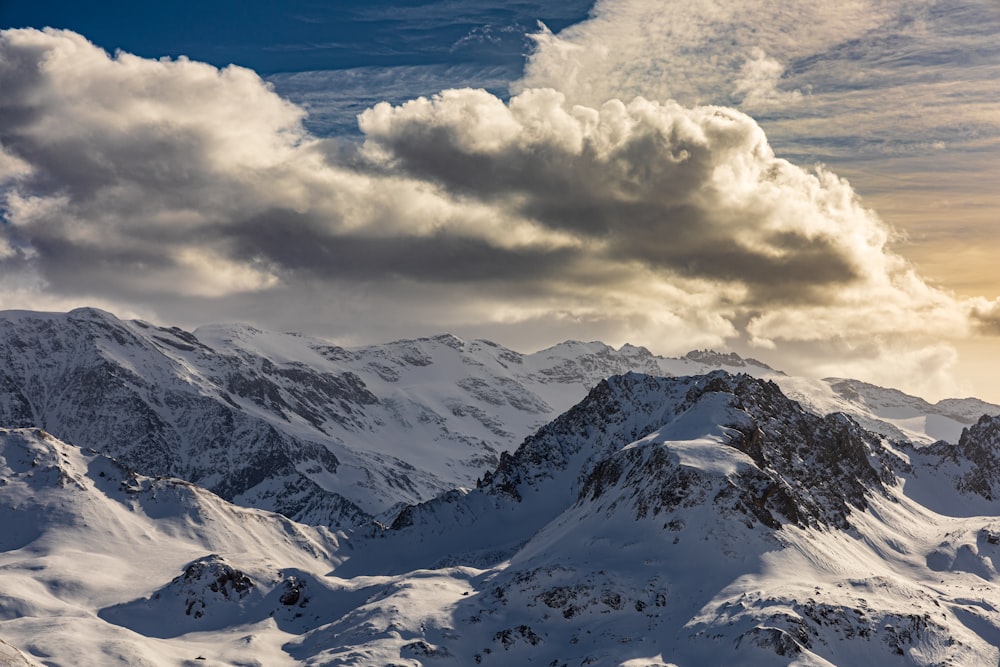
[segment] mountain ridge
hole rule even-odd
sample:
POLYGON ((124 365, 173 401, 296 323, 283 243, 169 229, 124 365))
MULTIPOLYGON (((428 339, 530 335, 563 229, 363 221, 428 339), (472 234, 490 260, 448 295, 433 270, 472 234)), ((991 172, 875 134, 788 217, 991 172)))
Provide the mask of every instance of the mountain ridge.
MULTIPOLYGON (((778 381, 787 392, 815 412, 848 411, 867 428, 895 437, 933 444, 944 433, 956 441, 975 409, 991 407, 975 400, 948 403, 945 410, 916 416, 845 397, 829 384, 785 376, 759 362, 724 353, 697 350, 677 359, 659 357, 640 347, 624 345, 617 350, 600 342, 565 341, 527 356, 486 340, 465 341, 448 334, 349 349, 297 334, 275 334, 247 325, 208 325, 191 332, 118 318, 98 309, 86 308, 64 313, 0 312, 0 426, 42 427, 70 441, 99 449, 148 474, 177 476, 201 484, 238 503, 271 509, 306 522, 346 527, 376 520, 391 522, 401 508, 458 487, 469 487, 527 436, 579 400, 599 381, 618 372, 639 371, 657 375, 687 375, 706 372, 721 363, 778 381)), ((929 405, 911 396, 910 406, 929 405)))
POLYGON ((184 480, 143 476, 104 456, 62 443, 40 429, 0 430, 0 518, 8 529, 0 539, 0 633, 25 659, 53 665, 106 665, 109 656, 129 664, 408 665, 456 664, 655 665, 951 665, 990 664, 1000 658, 1000 509, 993 484, 1000 479, 1000 417, 982 417, 957 443, 918 447, 866 431, 847 415, 812 415, 769 380, 717 371, 705 375, 667 378, 635 373, 612 376, 509 454, 473 489, 452 491, 411 509, 411 521, 333 532, 256 509, 238 508, 184 480))
MULTIPOLYGON (((384 534, 356 542, 361 568, 349 559, 334 572, 350 577, 371 573, 406 575, 381 568, 377 554, 397 551, 393 542, 409 545, 409 567, 432 570, 459 565, 488 571, 477 596, 459 600, 449 620, 462 640, 434 644, 434 649, 481 665, 510 663, 660 665, 890 664, 902 656, 901 664, 938 665, 991 664, 996 658, 1000 611, 994 558, 1000 558, 996 501, 959 477, 941 476, 941 464, 972 462, 978 452, 1000 452, 1000 418, 986 417, 966 433, 963 446, 908 448, 860 428, 849 416, 811 416, 784 396, 772 382, 714 372, 699 378, 653 378, 635 374, 611 378, 514 452, 476 491, 429 501, 384 534), (919 504, 910 482, 934 483, 938 493, 937 514, 919 504), (469 556, 437 562, 419 546, 429 542, 448 552, 463 543, 469 556), (564 505, 553 509, 548 485, 563 489, 576 479, 580 488, 560 496, 564 505), (503 530, 514 546, 504 551, 495 536, 503 530), (576 447, 599 453, 593 466, 576 447), (605 433, 592 430, 597 423, 611 425, 605 433), (561 468, 580 468, 560 477, 561 468)), ((393 651, 389 636, 366 643, 393 651)), ((377 607, 384 610, 405 602, 394 595, 377 607)), ((417 623, 421 610, 412 608, 411 626, 417 623)))

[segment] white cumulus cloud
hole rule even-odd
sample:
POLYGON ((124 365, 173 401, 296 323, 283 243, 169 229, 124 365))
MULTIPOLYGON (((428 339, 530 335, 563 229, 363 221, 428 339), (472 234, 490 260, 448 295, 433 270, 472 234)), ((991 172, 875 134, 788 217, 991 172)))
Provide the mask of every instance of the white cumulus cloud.
MULTIPOLYGON (((379 104, 359 116, 365 144, 355 147, 312 136, 302 128, 303 110, 278 96, 255 72, 235 67, 220 69, 187 60, 149 60, 122 53, 110 55, 78 35, 61 31, 11 30, 0 33, 0 211, 0 277, 10 286, 1 305, 25 307, 33 300, 116 303, 118 312, 149 311, 174 323, 246 318, 280 328, 303 328, 362 339, 416 334, 449 328, 529 347, 582 336, 643 344, 663 353, 735 343, 834 351, 852 371, 902 346, 914 351, 971 334, 996 308, 991 302, 966 302, 928 284, 890 245, 894 232, 861 202, 849 184, 825 168, 804 169, 776 156, 760 126, 749 115, 725 106, 690 106, 638 96, 585 102, 552 87, 528 88, 506 101, 479 89, 450 90, 399 105, 379 104)), ((751 93, 774 101, 776 66, 761 52, 751 93)), ((908 375, 948 355, 896 354, 910 364, 884 376, 908 375)))

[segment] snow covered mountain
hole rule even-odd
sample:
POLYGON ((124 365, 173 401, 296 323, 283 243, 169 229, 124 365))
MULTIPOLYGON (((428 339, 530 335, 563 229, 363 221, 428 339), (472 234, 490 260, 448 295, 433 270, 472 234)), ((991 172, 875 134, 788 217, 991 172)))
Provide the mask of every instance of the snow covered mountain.
POLYGON ((925 446, 895 441, 867 430, 845 414, 810 414, 768 380, 718 371, 689 378, 629 373, 603 380, 580 402, 527 438, 469 490, 456 490, 402 510, 388 526, 370 525, 340 532, 297 524, 279 515, 235 506, 185 481, 137 475, 116 461, 60 442, 39 429, 0 430, 0 636, 13 664, 80 665, 627 665, 996 665, 1000 659, 1000 417, 982 417, 954 442, 925 446))
POLYGON ((234 506, 206 491, 182 480, 139 476, 115 461, 64 443, 39 429, 0 430, 0 624, 0 635, 9 647, 9 658, 0 643, 0 664, 57 665, 194 665, 199 655, 213 655, 212 664, 236 664, 252 656, 262 664, 288 664, 279 642, 259 643, 232 630, 257 623, 268 625, 279 635, 304 630, 317 621, 304 601, 306 595, 320 603, 331 595, 323 583, 324 575, 344 557, 336 556, 342 537, 324 528, 297 524, 280 515, 234 506), (224 629, 222 637, 196 633, 224 629))
POLYGON ((210 489, 239 504, 263 507, 316 524, 350 525, 474 480, 534 429, 578 399, 603 376, 634 367, 656 369, 651 354, 636 347, 615 351, 602 345, 570 343, 528 358, 485 341, 465 343, 449 335, 351 351, 301 336, 263 332, 246 326, 213 326, 191 333, 120 320, 98 310, 82 309, 66 314, 7 312, 0 317, 0 424, 10 427, 41 427, 69 441, 100 450, 147 474, 177 476, 210 489))
POLYGON ((908 395, 896 389, 886 388, 855 380, 836 378, 827 378, 819 382, 796 378, 775 378, 785 392, 815 412, 825 413, 841 411, 850 415, 867 428, 895 439, 903 439, 922 444, 929 444, 941 440, 956 442, 965 428, 973 424, 984 414, 1000 415, 1000 407, 975 398, 945 399, 933 404, 921 398, 908 395))
POLYGON ((964 433, 961 444, 922 448, 890 442, 841 415, 820 417, 804 411, 773 383, 719 372, 696 378, 659 378, 630 373, 602 383, 582 402, 527 440, 472 492, 450 494, 404 511, 389 530, 353 537, 353 556, 333 571, 346 584, 386 576, 394 584, 329 627, 316 628, 288 645, 294 655, 320 657, 316 664, 432 664, 447 657, 457 664, 628 665, 992 665, 1000 659, 1000 598, 995 560, 1000 557, 1000 521, 991 486, 998 471, 1000 418, 985 418, 964 433), (990 484, 968 483, 970 474, 990 484))
POLYGON ((923 443, 953 441, 983 413, 1000 413, 1000 408, 971 399, 950 402, 939 409, 915 398, 858 383, 811 380, 788 377, 756 360, 699 350, 679 359, 656 357, 643 348, 570 341, 527 356, 485 340, 464 341, 449 335, 349 349, 299 335, 264 332, 245 325, 216 325, 190 332, 123 320, 93 308, 64 313, 0 312, 0 427, 40 427, 69 442, 109 454, 140 473, 178 477, 208 489, 237 504, 277 511, 297 520, 319 525, 346 526, 392 520, 403 506, 424 501, 455 488, 471 486, 525 438, 585 396, 588 390, 609 375, 634 371, 666 376, 701 374, 718 367, 774 379, 794 398, 818 414, 845 411, 870 430, 923 443), (885 397, 909 401, 901 409, 885 397))

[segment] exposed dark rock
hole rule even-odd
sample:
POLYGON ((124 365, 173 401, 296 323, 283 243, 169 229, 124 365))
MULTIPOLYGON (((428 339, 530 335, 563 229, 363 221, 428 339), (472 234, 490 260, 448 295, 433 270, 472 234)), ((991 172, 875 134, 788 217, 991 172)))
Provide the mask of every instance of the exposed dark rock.
POLYGON ((964 429, 956 448, 959 454, 973 463, 969 472, 960 478, 958 483, 961 490, 977 494, 989 500, 1000 498, 1000 416, 983 415, 976 424, 964 429))

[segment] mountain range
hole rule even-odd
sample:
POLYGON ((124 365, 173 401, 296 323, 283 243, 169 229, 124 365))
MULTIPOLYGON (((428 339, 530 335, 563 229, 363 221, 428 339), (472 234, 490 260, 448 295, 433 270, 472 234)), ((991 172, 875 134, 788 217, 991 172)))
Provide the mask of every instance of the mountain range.
POLYGON ((568 342, 531 354, 446 335, 357 348, 240 325, 210 326, 187 332, 83 308, 69 313, 0 312, 0 665, 475 665, 987 665, 1000 663, 1000 590, 996 587, 1000 533, 1000 407, 972 398, 934 403, 855 380, 792 378, 758 361, 705 350, 665 359, 638 347, 568 342))

